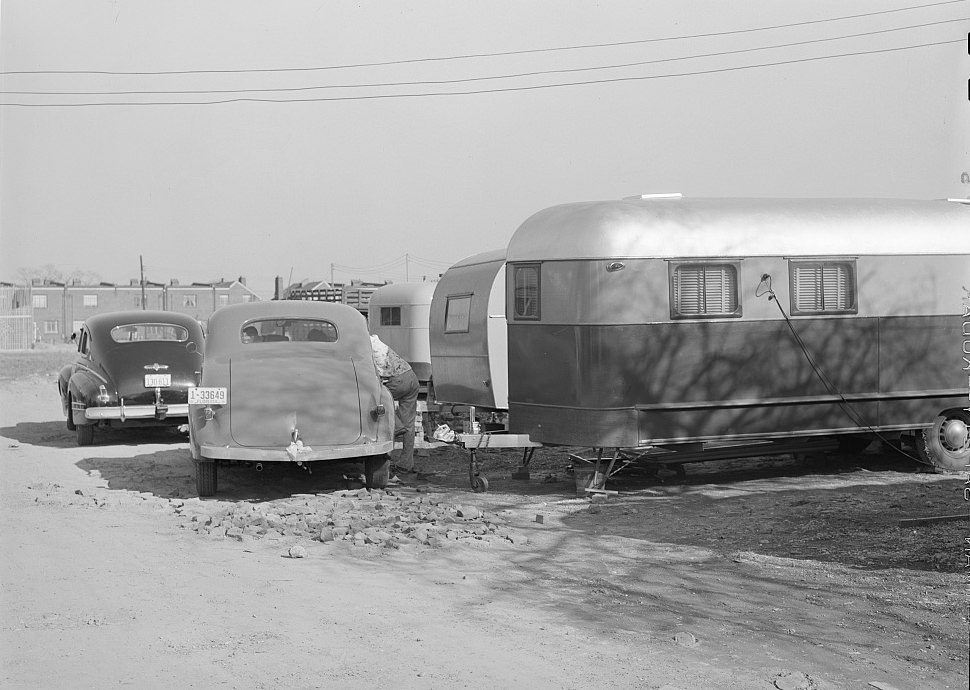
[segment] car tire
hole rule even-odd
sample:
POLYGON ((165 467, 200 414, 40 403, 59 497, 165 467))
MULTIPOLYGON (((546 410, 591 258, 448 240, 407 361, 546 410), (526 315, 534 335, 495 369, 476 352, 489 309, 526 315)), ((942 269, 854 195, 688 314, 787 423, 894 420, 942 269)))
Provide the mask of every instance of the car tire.
POLYGON ((88 446, 93 444, 94 436, 94 426, 92 423, 87 425, 77 425, 75 430, 77 443, 80 446, 88 446))
POLYGON ((390 476, 390 457, 386 454, 377 456, 373 456, 365 458, 365 484, 367 489, 383 489, 387 486, 390 476))
POLYGON ((199 461, 195 463, 197 492, 200 497, 209 497, 214 495, 217 491, 217 467, 215 462, 211 461, 199 461))
POLYGON ((73 401, 72 396, 68 393, 67 400, 67 415, 66 426, 69 431, 76 431, 76 426, 73 420, 73 401))

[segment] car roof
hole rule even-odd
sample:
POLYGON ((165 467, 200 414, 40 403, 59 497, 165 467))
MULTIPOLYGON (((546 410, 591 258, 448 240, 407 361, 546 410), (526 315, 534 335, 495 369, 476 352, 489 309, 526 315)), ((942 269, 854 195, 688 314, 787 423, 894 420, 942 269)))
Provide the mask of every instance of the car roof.
POLYGON ((118 326, 145 323, 155 323, 179 325, 187 328, 192 335, 201 336, 202 328, 200 323, 192 317, 183 313, 157 310, 127 310, 123 311, 109 312, 90 316, 84 322, 91 334, 106 332, 118 326))
POLYGON ((250 322, 266 319, 321 319, 333 323, 338 332, 338 341, 334 343, 315 343, 315 345, 324 345, 337 350, 346 350, 358 358, 371 357, 369 333, 364 315, 355 308, 342 304, 305 300, 274 300, 224 306, 215 311, 209 319, 206 346, 207 352, 230 351, 245 347, 240 338, 241 329, 250 322))

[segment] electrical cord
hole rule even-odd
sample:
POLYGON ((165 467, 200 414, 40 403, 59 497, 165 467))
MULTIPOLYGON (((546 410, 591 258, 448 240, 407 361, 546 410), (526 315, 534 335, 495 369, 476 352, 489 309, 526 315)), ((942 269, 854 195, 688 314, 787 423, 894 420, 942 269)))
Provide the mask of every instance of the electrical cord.
POLYGON ((771 286, 771 274, 764 273, 755 294, 756 298, 768 295, 768 301, 774 301, 799 347, 816 375, 831 395, 837 395, 839 399, 839 405, 850 419, 858 426, 866 429, 887 446, 907 458, 920 464, 935 468, 933 464, 906 452, 892 443, 880 432, 867 423, 830 379, 812 355, 777 298, 771 286))

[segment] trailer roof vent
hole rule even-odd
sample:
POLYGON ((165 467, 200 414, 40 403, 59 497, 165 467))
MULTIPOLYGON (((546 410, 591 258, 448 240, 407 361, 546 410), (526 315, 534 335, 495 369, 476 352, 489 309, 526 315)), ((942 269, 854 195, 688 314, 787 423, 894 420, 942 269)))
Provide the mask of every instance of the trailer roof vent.
POLYGON ((636 196, 626 197, 623 200, 640 200, 663 199, 679 199, 683 198, 682 193, 656 193, 652 194, 644 194, 636 196))

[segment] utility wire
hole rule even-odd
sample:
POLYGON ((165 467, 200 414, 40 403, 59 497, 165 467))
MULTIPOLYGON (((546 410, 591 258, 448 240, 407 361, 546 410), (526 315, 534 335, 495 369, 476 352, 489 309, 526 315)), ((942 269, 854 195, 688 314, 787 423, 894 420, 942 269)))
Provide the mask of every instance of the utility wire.
POLYGON ((261 103, 301 103, 372 100, 399 98, 443 97, 529 91, 578 86, 674 78, 724 73, 781 66, 818 61, 887 53, 959 43, 963 43, 966 39, 962 37, 958 39, 894 47, 787 60, 749 65, 656 75, 620 77, 527 86, 503 87, 488 89, 442 92, 426 92, 309 98, 296 99, 284 98, 259 98, 243 97, 204 101, 141 101, 70 103, 0 103, 0 106, 36 108, 55 107, 149 106, 182 105, 215 105, 244 102, 261 103))
POLYGON ((867 430, 881 440, 886 445, 905 457, 918 463, 932 466, 932 464, 910 454, 893 444, 881 433, 872 427, 855 408, 820 366, 803 340, 771 287, 771 274, 764 274, 756 292, 756 297, 768 295, 768 300, 775 302, 796 343, 802 352, 815 374, 829 393, 839 398, 839 405, 843 411, 856 426, 867 430))
POLYGON ((476 53, 411 59, 312 67, 247 69, 202 70, 131 71, 85 70, 36 70, 0 71, 0 75, 39 74, 146 75, 224 74, 319 71, 408 64, 517 55, 635 45, 659 42, 726 36, 796 27, 883 15, 962 3, 967 0, 945 0, 940 2, 830 18, 734 30, 613 42, 486 53, 476 53))
POLYGON ((443 85, 548 75, 598 71, 713 57, 718 57, 864 37, 949 23, 970 21, 970 16, 895 28, 757 47, 684 56, 589 67, 569 68, 502 74, 488 76, 439 80, 370 83, 341 85, 337 84, 297 87, 181 90, 113 91, 0 91, 0 95, 94 96, 129 95, 190 95, 240 93, 263 93, 306 92, 311 90, 443 85))

